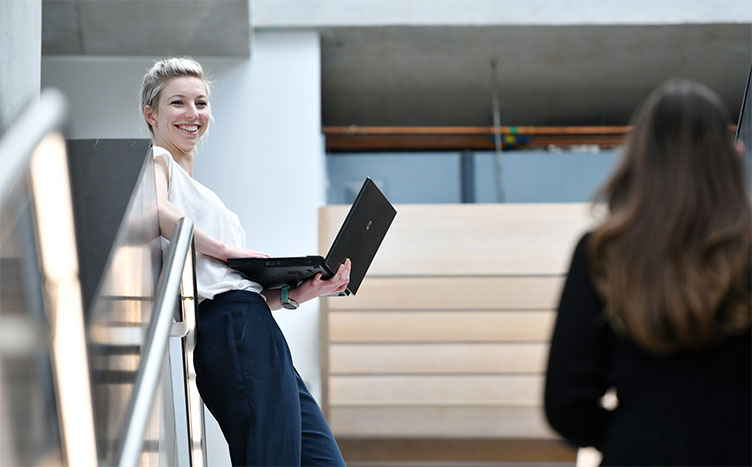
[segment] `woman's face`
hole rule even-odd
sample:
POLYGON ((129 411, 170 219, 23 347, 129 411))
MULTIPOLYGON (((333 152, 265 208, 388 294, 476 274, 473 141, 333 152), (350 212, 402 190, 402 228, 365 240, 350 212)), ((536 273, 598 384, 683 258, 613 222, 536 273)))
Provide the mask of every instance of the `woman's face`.
POLYGON ((170 79, 161 91, 157 109, 151 109, 147 106, 145 110, 145 116, 153 128, 156 144, 170 150, 176 150, 186 153, 192 152, 196 144, 207 128, 211 115, 206 85, 202 79, 195 77, 179 77, 170 79))

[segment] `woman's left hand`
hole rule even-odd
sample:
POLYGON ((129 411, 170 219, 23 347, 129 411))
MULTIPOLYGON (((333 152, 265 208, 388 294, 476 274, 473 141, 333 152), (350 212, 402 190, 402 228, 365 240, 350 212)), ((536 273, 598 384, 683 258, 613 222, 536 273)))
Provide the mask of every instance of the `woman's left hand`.
POLYGON ((318 273, 315 277, 310 280, 310 285, 315 294, 314 297, 337 294, 345 290, 349 282, 351 269, 351 262, 349 258, 340 266, 334 276, 326 280, 321 279, 322 274, 318 273))
MULTIPOLYGON (((321 279, 321 272, 311 279, 307 280, 297 287, 289 291, 288 297, 300 304, 317 297, 338 294, 345 290, 350 280, 351 264, 350 260, 346 259, 344 263, 340 265, 335 275, 325 281, 321 279)), ((264 293, 271 310, 279 309, 280 290, 267 290, 264 293)))
POLYGON ((290 291, 292 297, 301 303, 310 299, 322 296, 337 294, 345 290, 349 282, 351 267, 351 261, 347 258, 344 263, 340 265, 335 275, 325 281, 321 279, 322 274, 318 273, 313 278, 306 281, 298 287, 290 291))

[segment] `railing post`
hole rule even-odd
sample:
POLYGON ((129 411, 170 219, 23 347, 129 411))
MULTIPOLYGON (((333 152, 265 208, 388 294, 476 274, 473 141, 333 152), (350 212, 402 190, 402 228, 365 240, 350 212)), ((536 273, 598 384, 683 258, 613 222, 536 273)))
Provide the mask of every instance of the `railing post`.
POLYGON ((193 364, 193 353, 196 344, 197 334, 198 300, 195 273, 195 249, 193 245, 188 253, 183 273, 181 284, 181 304, 182 318, 186 332, 182 341, 183 373, 184 371, 183 386, 186 397, 186 412, 188 424, 189 453, 192 467, 203 467, 207 466, 204 410, 204 406, 197 389, 195 368, 193 364))
POLYGON ((118 467, 136 467, 141 453, 143 438, 150 413, 156 388, 158 384, 162 361, 166 352, 173 314, 178 300, 178 295, 186 259, 193 237, 193 224, 188 218, 181 218, 176 224, 164 270, 160 278, 154 313, 149 328, 142 359, 134 387, 133 394, 126 418, 124 435, 116 457, 118 467))

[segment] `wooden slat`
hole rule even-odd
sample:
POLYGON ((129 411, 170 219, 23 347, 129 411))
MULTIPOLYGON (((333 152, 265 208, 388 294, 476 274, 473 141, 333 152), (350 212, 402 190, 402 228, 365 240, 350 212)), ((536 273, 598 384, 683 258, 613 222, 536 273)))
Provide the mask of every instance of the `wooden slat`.
POLYGON ((498 277, 403 277, 396 278, 380 277, 369 277, 361 286, 357 294, 346 298, 338 297, 326 299, 330 310, 343 310, 376 309, 454 310, 481 309, 551 310, 557 307, 564 280, 564 276, 539 277, 531 276, 525 277, 502 276, 498 277))
POLYGON ((328 418, 331 427, 336 437, 438 437, 461 438, 490 438, 499 437, 557 439, 557 435, 548 426, 542 409, 527 407, 331 407, 328 418))
MULTIPOLYGON (((368 127, 349 126, 345 127, 324 127, 323 131, 326 137, 326 151, 348 151, 391 149, 433 149, 454 150, 477 149, 493 150, 496 127, 368 127)), ((626 135, 632 128, 627 126, 546 127, 524 126, 501 126, 498 131, 504 135, 512 135, 513 142, 504 140, 504 147, 529 148, 541 148, 549 145, 566 146, 588 144, 608 147, 624 144, 626 135)))
POLYGON ((459 312, 426 312, 397 311, 369 312, 331 311, 329 315, 329 342, 476 342, 513 341, 547 341, 550 337, 556 313, 552 311, 507 311, 499 312, 487 311, 475 312, 471 311, 459 312))
POLYGON ((329 374, 337 375, 352 374, 377 374, 381 373, 402 374, 411 374, 431 373, 435 374, 470 373, 483 374, 507 372, 512 373, 540 373, 545 371, 549 345, 545 343, 458 343, 433 344, 332 344, 329 349, 329 374))
POLYGON ((334 376, 329 378, 329 407, 352 406, 503 406, 528 407, 541 407, 543 396, 543 375, 473 375, 455 376, 451 375, 391 376, 376 375, 378 376, 334 376))
MULTIPOLYGON (((495 149, 495 144, 492 136, 483 135, 340 135, 334 135, 326 136, 326 152, 350 152, 384 150, 437 150, 450 151, 473 150, 484 150, 491 151, 495 149)), ((509 148, 521 149, 546 148, 551 145, 563 147, 578 145, 597 145, 603 147, 611 147, 620 146, 625 143, 625 137, 616 135, 535 135, 531 136, 516 137, 511 141, 503 141, 503 146, 505 150, 509 148)))
MULTIPOLYGON (((452 135, 494 135, 497 127, 491 126, 484 127, 478 126, 366 126, 327 126, 322 129, 324 134, 329 135, 339 134, 344 135, 452 135)), ((632 126, 499 126, 499 133, 504 134, 515 134, 538 135, 542 134, 553 135, 591 135, 598 134, 625 135, 632 130, 632 126)))
MULTIPOLYGON (((321 131, 326 135, 443 135, 447 134, 462 135, 494 135, 497 127, 490 126, 350 126, 324 126, 321 131)), ((633 126, 499 126, 499 133, 504 134, 547 135, 595 135, 599 134, 612 135, 625 135, 632 131, 633 126)), ((736 132, 736 125, 732 124, 728 126, 731 132, 736 132)))
POLYGON ((453 465, 475 465, 480 462, 498 465, 502 462, 536 462, 567 462, 573 466, 576 459, 576 450, 562 441, 538 439, 447 439, 413 438, 408 439, 392 438, 352 438, 339 436, 337 441, 347 465, 354 467, 359 465, 378 466, 453 465))
MULTIPOLYGON (((558 275, 566 272, 573 247, 580 236, 592 223, 589 206, 584 203, 529 204, 410 205, 396 205, 397 215, 369 270, 370 276, 402 276, 443 275, 448 276, 471 275, 558 275)), ((320 245, 322 251, 327 251, 350 207, 339 205, 321 208, 320 245)))

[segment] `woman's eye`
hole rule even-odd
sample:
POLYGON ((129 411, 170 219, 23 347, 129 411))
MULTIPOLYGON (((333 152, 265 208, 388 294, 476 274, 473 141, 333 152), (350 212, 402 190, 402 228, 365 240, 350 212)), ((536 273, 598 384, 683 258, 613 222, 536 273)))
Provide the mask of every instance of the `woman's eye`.
POLYGON ((182 101, 178 100, 175 100, 169 103, 172 105, 178 105, 182 104, 182 101))
POLYGON ((206 102, 200 101, 199 103, 198 101, 196 105, 199 107, 205 107, 209 104, 206 102))

